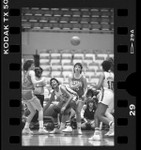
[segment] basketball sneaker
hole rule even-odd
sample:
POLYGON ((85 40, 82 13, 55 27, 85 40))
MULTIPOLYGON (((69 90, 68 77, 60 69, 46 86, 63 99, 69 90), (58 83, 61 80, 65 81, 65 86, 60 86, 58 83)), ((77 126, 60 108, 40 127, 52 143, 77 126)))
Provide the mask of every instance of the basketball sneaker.
POLYGON ((101 140, 101 133, 98 129, 98 131, 95 131, 94 135, 90 138, 88 139, 91 141, 97 140, 95 141, 99 140, 97 141, 101 140))
POLYGON ((40 134, 44 134, 49 133, 47 132, 49 131, 45 130, 44 126, 43 128, 40 128, 38 132, 40 134))
POLYGON ((30 128, 25 128, 22 130, 22 134, 33 134, 33 131, 30 130, 30 128))
POLYGON ((67 126, 64 130, 61 131, 65 132, 72 132, 73 131, 71 126, 67 126))
POLYGON ((77 133, 80 135, 82 135, 82 130, 81 129, 77 129, 77 133))
POLYGON ((110 127, 109 132, 107 136, 114 136, 114 123, 112 123, 112 125, 110 127))
POLYGON ((58 134, 62 133, 61 130, 57 129, 59 128, 53 128, 55 129, 49 132, 51 134, 58 134))

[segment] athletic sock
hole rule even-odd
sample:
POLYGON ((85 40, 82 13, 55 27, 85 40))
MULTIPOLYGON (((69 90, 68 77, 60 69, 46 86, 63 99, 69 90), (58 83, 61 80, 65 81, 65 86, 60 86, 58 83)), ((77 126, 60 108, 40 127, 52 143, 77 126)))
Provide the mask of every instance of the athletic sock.
POLYGON ((54 123, 54 127, 57 128, 58 128, 58 123, 54 123))
POLYGON ((61 122, 60 128, 62 129, 65 128, 65 123, 61 122))
POLYGON ((39 127, 42 128, 43 128, 43 121, 39 121, 39 127))
POLYGON ((77 129, 81 129, 81 122, 77 122, 77 129))
POLYGON ((95 127, 95 131, 94 134, 100 131, 99 127, 95 127))
POLYGON ((110 121, 109 124, 109 126, 112 126, 113 125, 113 121, 110 121))
POLYGON ((67 122, 66 120, 66 126, 70 126, 71 124, 69 119, 67 122))
POLYGON ((29 128, 29 124, 31 123, 26 122, 24 128, 29 128))

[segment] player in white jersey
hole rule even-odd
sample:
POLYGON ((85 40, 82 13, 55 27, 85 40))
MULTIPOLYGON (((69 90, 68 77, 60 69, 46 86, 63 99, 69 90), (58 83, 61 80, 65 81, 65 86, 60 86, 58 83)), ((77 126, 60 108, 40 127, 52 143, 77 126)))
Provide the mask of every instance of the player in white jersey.
POLYGON ((95 130, 94 135, 88 140, 101 140, 101 133, 99 127, 99 121, 104 123, 110 126, 110 132, 109 136, 114 136, 114 122, 113 118, 109 117, 110 116, 105 115, 108 109, 109 109, 113 110, 114 104, 114 94, 113 90, 114 76, 113 72, 110 71, 111 65, 112 65, 111 62, 106 60, 102 64, 103 72, 101 74, 98 85, 97 84, 96 89, 100 89, 101 87, 101 91, 98 96, 99 104, 98 102, 98 107, 95 114, 95 130))
MULTIPOLYGON (((70 108, 71 108, 75 109, 76 107, 77 95, 78 97, 77 93, 72 90, 68 87, 67 87, 64 85, 59 83, 59 82, 56 78, 52 78, 50 81, 50 84, 53 90, 51 93, 51 95, 50 99, 47 104, 44 108, 44 116, 49 116, 53 117, 54 121, 54 126, 55 126, 54 130, 49 133, 54 134, 59 133, 62 131, 59 128, 58 121, 57 116, 58 118, 58 114, 62 114, 62 115, 64 114, 68 116, 69 116, 70 108), (56 95, 57 99, 58 97, 59 103, 57 104, 52 104, 52 101, 54 101, 56 95)), ((61 120, 61 125, 63 122, 63 124, 65 123, 63 118, 63 120, 61 120)))

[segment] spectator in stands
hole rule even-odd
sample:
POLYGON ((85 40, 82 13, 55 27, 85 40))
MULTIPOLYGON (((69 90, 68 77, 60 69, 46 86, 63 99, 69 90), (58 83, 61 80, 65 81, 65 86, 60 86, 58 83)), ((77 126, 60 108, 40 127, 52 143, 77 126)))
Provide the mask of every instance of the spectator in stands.
POLYGON ((94 123, 94 115, 97 107, 98 99, 96 97, 98 93, 98 92, 91 88, 89 88, 86 95, 86 105, 83 106, 82 113, 81 115, 83 119, 83 122, 81 126, 82 129, 94 129, 95 124, 94 123))
POLYGON ((83 123, 81 124, 81 128, 84 129, 94 129, 95 126, 94 121, 94 116, 96 109, 95 102, 92 98, 92 100, 90 100, 86 103, 88 104, 83 106, 84 115, 82 116, 83 118, 83 123))

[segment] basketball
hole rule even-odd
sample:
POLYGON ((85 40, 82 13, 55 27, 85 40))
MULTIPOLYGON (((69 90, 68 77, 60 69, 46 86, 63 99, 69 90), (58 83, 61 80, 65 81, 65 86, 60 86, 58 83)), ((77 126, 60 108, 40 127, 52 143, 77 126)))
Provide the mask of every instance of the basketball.
POLYGON ((80 38, 77 36, 73 36, 71 39, 71 44, 75 46, 79 45, 80 43, 80 38))

